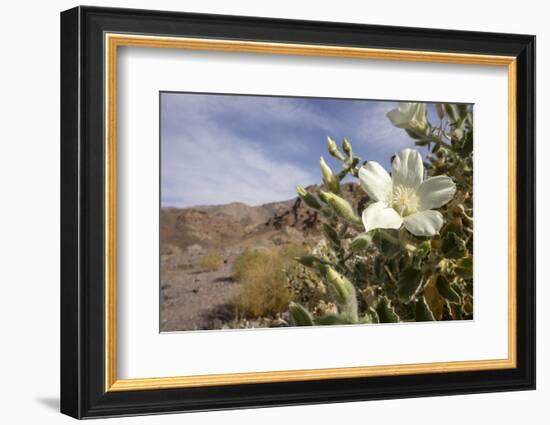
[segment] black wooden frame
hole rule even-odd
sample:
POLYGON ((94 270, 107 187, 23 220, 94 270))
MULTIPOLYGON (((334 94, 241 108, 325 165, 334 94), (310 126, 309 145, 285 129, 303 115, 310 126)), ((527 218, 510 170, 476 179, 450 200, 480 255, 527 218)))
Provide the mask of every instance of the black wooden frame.
POLYGON ((61 412, 79 418, 299 404, 535 389, 535 36, 334 23, 107 8, 78 7, 61 13, 61 324, 61 412), (323 380, 319 381, 251 384, 215 387, 113 392, 104 392, 104 154, 103 149, 104 113, 104 53, 103 36, 105 32, 113 32, 360 47, 516 56, 517 62, 517 369, 323 380))

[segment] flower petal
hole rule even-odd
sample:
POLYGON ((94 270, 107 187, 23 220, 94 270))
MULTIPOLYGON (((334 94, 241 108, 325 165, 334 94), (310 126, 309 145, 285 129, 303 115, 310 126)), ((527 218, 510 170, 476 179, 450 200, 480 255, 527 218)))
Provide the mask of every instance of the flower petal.
POLYGON ((404 226, 409 232, 416 236, 433 236, 438 234, 444 222, 443 216, 440 212, 431 210, 423 211, 412 214, 404 218, 404 226))
POLYGON ((413 110, 414 112, 411 118, 411 127, 415 128, 418 130, 422 130, 426 128, 427 123, 427 119, 426 104, 424 103, 418 103, 414 105, 413 110))
POLYGON ((397 108, 390 111, 386 114, 387 118, 391 121, 393 125, 399 128, 404 128, 408 127, 410 119, 410 117, 402 112, 397 108))
POLYGON ((376 202, 371 204, 363 211, 362 216, 363 225, 365 226, 365 231, 368 232, 371 230, 380 228, 385 229, 398 229, 403 224, 403 218, 392 208, 387 206, 387 204, 383 202, 376 202))
POLYGON ((418 151, 411 149, 404 149, 397 154, 393 160, 392 165, 392 179, 394 185, 400 185, 416 189, 422 184, 424 168, 421 156, 418 151))
POLYGON ((422 211, 441 207, 450 201, 454 197, 456 190, 456 185, 450 177, 443 175, 432 177, 424 181, 419 187, 417 191, 417 195, 419 199, 419 209, 422 211))
POLYGON ((388 173, 380 164, 375 161, 370 161, 359 169, 359 178, 361 186, 372 199, 376 201, 385 201, 392 190, 392 179, 388 173))

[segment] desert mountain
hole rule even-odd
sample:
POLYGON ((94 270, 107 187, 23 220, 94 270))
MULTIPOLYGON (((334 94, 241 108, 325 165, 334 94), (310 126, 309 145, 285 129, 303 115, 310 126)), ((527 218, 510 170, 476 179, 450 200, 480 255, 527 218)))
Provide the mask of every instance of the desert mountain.
MULTIPOLYGON (((205 248, 215 248, 224 247, 235 244, 253 245, 260 240, 276 238, 288 239, 288 242, 295 242, 320 235, 321 225, 319 213, 303 204, 300 198, 296 197, 292 199, 255 206, 251 206, 238 202, 222 205, 196 206, 181 209, 172 207, 162 208, 160 213, 161 233, 161 243, 163 247, 172 245, 184 250, 190 246, 197 244, 205 248)), ((358 185, 347 183, 341 186, 344 197, 348 198, 357 198, 362 192, 358 185)), ((311 185, 307 190, 317 192, 319 188, 311 185)))

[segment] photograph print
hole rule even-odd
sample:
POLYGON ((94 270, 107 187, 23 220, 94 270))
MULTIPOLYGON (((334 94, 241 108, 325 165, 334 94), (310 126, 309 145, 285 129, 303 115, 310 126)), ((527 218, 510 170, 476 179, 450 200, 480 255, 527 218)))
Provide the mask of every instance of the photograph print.
POLYGON ((160 92, 160 332, 340 325, 374 325, 382 323, 464 320, 473 320, 473 105, 440 102, 400 101, 177 92, 160 92))

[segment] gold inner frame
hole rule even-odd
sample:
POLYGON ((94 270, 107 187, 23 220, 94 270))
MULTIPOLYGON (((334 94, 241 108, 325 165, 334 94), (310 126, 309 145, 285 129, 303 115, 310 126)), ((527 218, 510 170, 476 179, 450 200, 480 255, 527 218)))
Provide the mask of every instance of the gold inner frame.
POLYGON ((516 213, 516 57, 502 56, 347 47, 320 45, 294 44, 153 36, 106 33, 105 38, 105 188, 105 330, 105 391, 122 391, 260 383, 398 375, 505 369, 516 367, 516 255, 517 250, 516 213), (352 367, 242 373, 124 379, 118 379, 116 369, 117 356, 116 293, 116 207, 116 183, 117 50, 119 46, 241 52, 270 54, 316 56, 399 61, 501 66, 506 67, 508 74, 508 295, 508 358, 502 359, 352 367))

